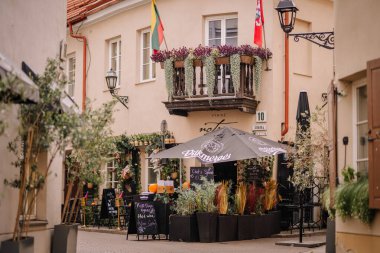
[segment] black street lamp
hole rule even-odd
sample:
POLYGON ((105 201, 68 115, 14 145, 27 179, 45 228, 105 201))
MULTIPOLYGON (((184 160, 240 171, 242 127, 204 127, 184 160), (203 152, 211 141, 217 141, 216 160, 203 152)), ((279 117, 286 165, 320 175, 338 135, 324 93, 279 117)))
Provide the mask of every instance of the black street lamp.
POLYGON ((117 80, 117 76, 115 71, 112 70, 112 67, 107 73, 105 78, 106 80, 107 86, 109 90, 111 95, 114 97, 128 109, 127 102, 128 104, 128 96, 119 96, 118 93, 118 89, 116 89, 117 80))
POLYGON ((324 48, 329 49, 334 49, 334 31, 330 32, 306 33, 297 33, 289 34, 294 28, 296 16, 298 9, 294 4, 293 0, 280 0, 279 4, 275 9, 277 10, 282 30, 289 36, 293 36, 295 42, 299 42, 299 38, 303 38, 324 48))
MULTIPOLYGON (((162 140, 161 147, 163 151, 165 148, 165 135, 167 132, 168 127, 167 122, 165 119, 163 120, 162 120, 160 125, 161 137, 161 142, 162 140)), ((160 160, 162 165, 166 165, 167 164, 167 160, 168 159, 164 158, 160 160)))

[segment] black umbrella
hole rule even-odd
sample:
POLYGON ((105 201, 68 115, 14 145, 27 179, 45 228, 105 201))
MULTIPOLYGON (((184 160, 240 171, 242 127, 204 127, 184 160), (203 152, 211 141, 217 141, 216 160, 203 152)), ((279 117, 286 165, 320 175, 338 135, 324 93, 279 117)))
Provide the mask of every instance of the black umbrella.
POLYGON ((286 146, 283 145, 271 140, 261 137, 230 127, 225 127, 209 133, 169 149, 160 152, 156 154, 152 154, 149 158, 196 158, 204 163, 216 163, 254 158, 275 155, 283 153, 286 153, 286 146))
MULTIPOLYGON (((305 138, 310 138, 310 135, 306 133, 310 128, 310 112, 307 92, 305 91, 301 91, 299 95, 299 96, 296 119, 297 121, 297 129, 296 138, 300 138, 298 137, 302 136, 305 138)), ((300 215, 299 238, 299 242, 302 243, 303 227, 303 210, 304 194, 305 193, 301 192, 299 193, 300 215)))

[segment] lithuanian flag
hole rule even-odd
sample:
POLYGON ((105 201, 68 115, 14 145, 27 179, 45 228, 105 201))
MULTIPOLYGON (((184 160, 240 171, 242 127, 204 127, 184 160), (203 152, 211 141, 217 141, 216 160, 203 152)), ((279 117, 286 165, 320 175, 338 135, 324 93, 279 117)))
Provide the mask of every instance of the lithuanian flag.
POLYGON ((153 50, 156 51, 156 50, 160 50, 160 46, 164 38, 164 33, 163 35, 164 28, 156 5, 155 0, 152 0, 151 9, 151 38, 152 42, 151 45, 153 50))

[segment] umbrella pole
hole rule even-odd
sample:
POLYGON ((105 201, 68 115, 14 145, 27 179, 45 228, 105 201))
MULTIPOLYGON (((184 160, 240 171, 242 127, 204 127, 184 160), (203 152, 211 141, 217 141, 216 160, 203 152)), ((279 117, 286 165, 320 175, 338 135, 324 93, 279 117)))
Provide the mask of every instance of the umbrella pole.
POLYGON ((179 159, 180 163, 180 183, 179 187, 181 190, 182 184, 182 159, 181 158, 179 159))

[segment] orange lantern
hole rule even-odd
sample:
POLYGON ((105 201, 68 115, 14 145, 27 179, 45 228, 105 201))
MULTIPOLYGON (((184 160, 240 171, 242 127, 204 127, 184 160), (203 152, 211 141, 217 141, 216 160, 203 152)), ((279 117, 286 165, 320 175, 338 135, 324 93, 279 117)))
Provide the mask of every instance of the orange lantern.
POLYGON ((156 193, 157 192, 157 188, 158 188, 157 184, 150 184, 148 188, 149 192, 156 193))
POLYGON ((190 187, 190 183, 188 182, 184 182, 182 186, 182 189, 189 189, 190 187))

